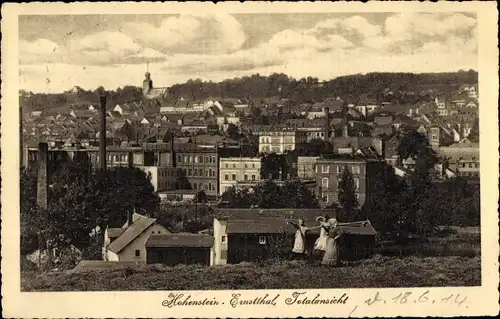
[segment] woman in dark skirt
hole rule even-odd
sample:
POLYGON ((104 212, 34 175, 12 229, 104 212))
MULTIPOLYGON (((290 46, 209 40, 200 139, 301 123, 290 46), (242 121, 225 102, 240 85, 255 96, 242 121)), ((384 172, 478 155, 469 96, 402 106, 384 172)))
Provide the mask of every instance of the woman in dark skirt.
POLYGON ((338 240, 341 235, 341 232, 339 228, 337 220, 334 218, 328 219, 328 238, 326 242, 326 248, 325 253, 322 260, 322 265, 335 266, 339 266, 340 264, 339 253, 338 240))

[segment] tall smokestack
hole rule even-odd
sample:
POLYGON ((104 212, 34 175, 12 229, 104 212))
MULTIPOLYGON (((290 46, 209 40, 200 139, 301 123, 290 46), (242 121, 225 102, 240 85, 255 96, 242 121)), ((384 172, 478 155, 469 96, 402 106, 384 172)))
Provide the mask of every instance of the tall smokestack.
POLYGON ((106 158, 106 139, 107 141, 106 133, 106 97, 104 92, 100 92, 100 108, 101 112, 100 125, 100 161, 101 171, 105 171, 107 167, 106 158))
POLYGON ((176 167, 176 157, 174 149, 174 135, 175 134, 171 133, 170 138, 170 142, 169 149, 170 147, 171 164, 172 167, 176 167))
POLYGON ((38 167, 37 190, 37 203, 39 207, 43 208, 47 208, 48 202, 48 186, 49 188, 48 181, 48 144, 44 142, 40 142, 38 148, 39 152, 38 157, 38 167))
POLYGON ((324 130, 325 130, 324 135, 325 133, 325 139, 327 142, 330 138, 330 119, 329 108, 327 107, 324 108, 325 117, 324 130))

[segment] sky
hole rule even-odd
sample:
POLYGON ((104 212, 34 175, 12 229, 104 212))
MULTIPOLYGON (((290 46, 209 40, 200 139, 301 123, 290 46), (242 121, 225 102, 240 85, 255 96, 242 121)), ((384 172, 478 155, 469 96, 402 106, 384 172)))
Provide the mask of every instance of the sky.
POLYGON ((164 87, 194 79, 217 81, 254 74, 266 75, 280 71, 296 78, 311 76, 326 80, 345 75, 372 72, 441 72, 477 69, 477 20, 474 14, 457 12, 453 13, 349 13, 237 14, 215 13, 187 15, 43 15, 19 16, 19 39, 20 89, 35 92, 57 93, 79 86, 88 90, 103 86, 108 90, 127 85, 142 86, 145 71, 150 71, 154 87, 164 87))

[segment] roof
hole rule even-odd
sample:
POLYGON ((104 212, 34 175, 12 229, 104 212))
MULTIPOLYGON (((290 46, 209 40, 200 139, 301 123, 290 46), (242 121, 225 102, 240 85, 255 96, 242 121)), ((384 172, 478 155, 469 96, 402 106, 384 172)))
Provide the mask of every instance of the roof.
POLYGON ((156 222, 156 219, 147 217, 134 213, 133 216, 133 221, 132 225, 128 226, 120 236, 114 241, 108 245, 108 250, 109 250, 115 253, 119 253, 121 251, 127 246, 136 238, 152 225, 156 222))
POLYGON ((291 233, 295 233, 295 228, 291 225, 286 222, 289 220, 282 218, 261 218, 263 219, 244 220, 240 220, 236 219, 228 220, 227 225, 226 232, 229 234, 243 234, 247 233, 260 234, 271 234, 284 232, 291 233))
POLYGON ((108 237, 111 238, 116 238, 120 236, 123 233, 124 229, 122 228, 108 228, 107 231, 108 237))
POLYGON ((155 235, 151 235, 146 244, 146 248, 176 247, 188 247, 207 248, 211 248, 214 243, 214 237, 206 234, 195 234, 185 233, 183 234, 177 234, 155 235))
POLYGON ((336 213, 334 209, 245 209, 223 208, 217 208, 215 214, 219 219, 231 219, 250 220, 254 220, 264 218, 278 218, 278 217, 291 219, 313 217, 311 218, 315 218, 320 215, 325 216, 323 215, 327 214, 332 217, 336 216, 336 213))
MULTIPOLYGON (((227 223, 226 233, 231 234, 273 234, 285 232, 291 234, 295 233, 295 227, 287 223, 292 219, 280 218, 259 218, 261 219, 246 220, 230 219, 227 223)), ((366 235, 373 236, 377 234, 376 230, 372 226, 368 220, 360 221, 349 223, 339 223, 339 226, 343 234, 352 235, 366 235)), ((319 226, 319 225, 316 221, 316 216, 311 216, 305 219, 306 225, 310 227, 319 226)), ((309 234, 318 235, 320 231, 319 229, 309 231, 309 234)))

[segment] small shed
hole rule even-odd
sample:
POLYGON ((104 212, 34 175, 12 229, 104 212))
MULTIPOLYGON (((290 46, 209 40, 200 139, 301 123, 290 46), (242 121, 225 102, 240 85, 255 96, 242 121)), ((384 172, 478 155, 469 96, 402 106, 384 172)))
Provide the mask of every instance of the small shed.
POLYGON ((193 264, 197 264, 206 266, 210 266, 212 262, 214 240, 213 236, 205 234, 193 234, 185 233, 182 234, 151 235, 146 244, 147 256, 147 263, 149 264, 160 263, 169 266, 174 266, 178 264, 184 264, 188 265, 193 264))

